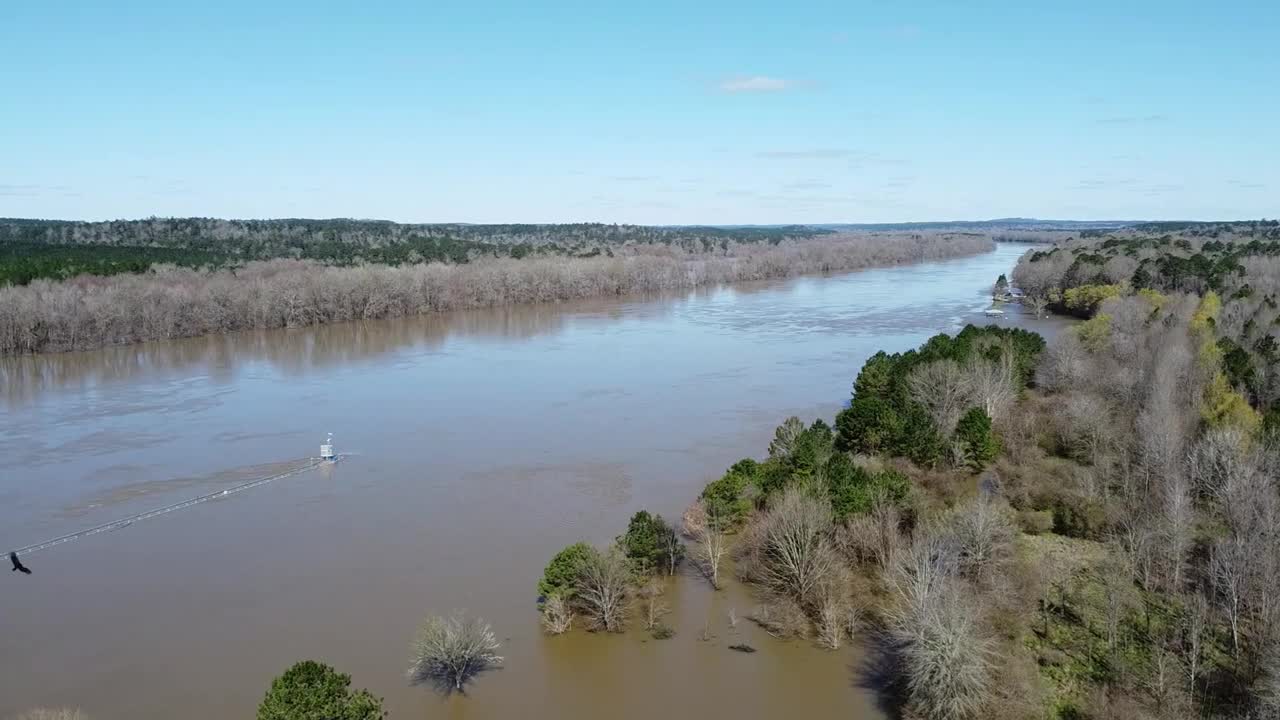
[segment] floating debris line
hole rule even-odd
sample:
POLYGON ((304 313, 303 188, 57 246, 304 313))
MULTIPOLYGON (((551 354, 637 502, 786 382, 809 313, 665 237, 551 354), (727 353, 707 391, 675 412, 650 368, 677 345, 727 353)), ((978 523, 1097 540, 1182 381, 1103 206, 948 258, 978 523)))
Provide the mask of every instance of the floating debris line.
POLYGON ((98 534, 127 527, 136 522, 190 507, 211 500, 225 497, 251 489, 277 480, 307 472, 323 464, 333 463, 346 456, 332 453, 331 439, 324 447, 324 457, 309 458, 303 466, 268 476, 256 478, 237 485, 176 503, 147 511, 14 550, 12 555, 19 556, 26 555, 62 544, 98 534))

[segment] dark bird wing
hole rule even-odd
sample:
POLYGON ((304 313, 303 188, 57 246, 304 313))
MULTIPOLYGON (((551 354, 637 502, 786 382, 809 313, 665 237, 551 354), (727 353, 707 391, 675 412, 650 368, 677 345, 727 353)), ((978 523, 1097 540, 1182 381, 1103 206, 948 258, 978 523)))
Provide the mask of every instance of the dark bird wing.
POLYGON ((16 552, 10 552, 9 558, 13 566, 12 570, 21 572, 28 575, 32 573, 32 571, 21 563, 17 556, 16 552))

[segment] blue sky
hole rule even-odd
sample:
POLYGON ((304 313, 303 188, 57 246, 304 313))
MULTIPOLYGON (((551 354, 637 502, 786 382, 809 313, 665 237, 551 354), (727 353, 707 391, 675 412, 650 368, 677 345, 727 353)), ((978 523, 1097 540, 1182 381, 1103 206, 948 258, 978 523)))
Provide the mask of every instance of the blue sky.
POLYGON ((100 219, 163 216, 386 218, 400 221, 712 223, 877 222, 1029 216, 1080 219, 1218 219, 1280 216, 1280 2, 1082 1, 1069 3, 947 2, 724 3, 651 1, 626 3, 510 2, 67 2, 3 2, 0 18, 0 216, 100 219))

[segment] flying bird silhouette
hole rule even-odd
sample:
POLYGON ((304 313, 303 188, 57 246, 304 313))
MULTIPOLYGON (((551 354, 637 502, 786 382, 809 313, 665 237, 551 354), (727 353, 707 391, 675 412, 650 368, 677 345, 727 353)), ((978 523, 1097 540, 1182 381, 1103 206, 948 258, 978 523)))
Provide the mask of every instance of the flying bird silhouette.
POLYGON ((31 570, 21 563, 15 551, 9 553, 9 558, 13 566, 11 571, 19 571, 28 575, 32 574, 31 570))

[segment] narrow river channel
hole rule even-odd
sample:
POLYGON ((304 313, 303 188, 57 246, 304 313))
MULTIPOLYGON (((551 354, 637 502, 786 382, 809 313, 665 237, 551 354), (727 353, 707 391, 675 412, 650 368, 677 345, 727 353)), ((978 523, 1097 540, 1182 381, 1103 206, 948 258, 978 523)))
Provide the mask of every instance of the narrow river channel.
MULTIPOLYGON (((763 455, 775 426, 788 416, 832 418, 864 359, 879 349, 904 351, 936 333, 982 322, 990 285, 1027 247, 1007 244, 975 258, 714 289, 659 299, 620 299, 451 313, 427 317, 158 343, 75 354, 0 359, 0 548, 5 551, 280 470, 315 453, 328 431, 348 460, 27 557, 34 574, 0 576, 0 718, 34 706, 80 706, 95 720, 251 718, 272 677, 300 658, 326 660, 384 699, 394 718, 879 718, 875 694, 862 682, 858 648, 831 652, 771 639, 745 621, 729 629, 727 611, 746 615, 752 603, 741 587, 714 594, 697 577, 681 577, 669 591, 675 637, 657 642, 641 634, 541 636, 534 604, 536 579, 555 550, 578 539, 607 544, 639 508, 676 518, 706 482, 741 457, 763 455), (410 642, 423 615, 455 608, 484 616, 503 640, 506 668, 479 678, 467 697, 442 698, 404 679, 410 642), (726 650, 737 641, 759 647, 752 656, 726 650)), ((1004 321, 1051 334, 1059 325, 1014 316, 1004 321)))

